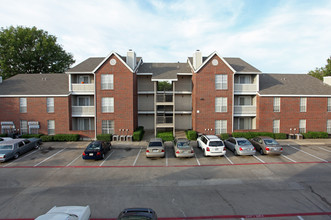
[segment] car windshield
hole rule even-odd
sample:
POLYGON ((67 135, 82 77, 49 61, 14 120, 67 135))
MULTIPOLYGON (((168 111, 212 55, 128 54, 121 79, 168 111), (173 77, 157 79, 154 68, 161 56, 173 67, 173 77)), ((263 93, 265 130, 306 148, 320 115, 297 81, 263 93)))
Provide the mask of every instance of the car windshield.
POLYGON ((149 145, 149 147, 162 147, 162 142, 150 142, 149 145))
POLYGON ((221 141, 210 141, 209 146, 223 146, 223 142, 221 141))
POLYGON ((145 216, 133 215, 129 215, 131 216, 124 216, 119 219, 123 220, 151 220, 152 218, 145 216))
POLYGON ((245 145, 251 145, 251 143, 247 140, 238 140, 238 145, 242 146, 245 145))
POLYGON ((87 150, 100 150, 100 146, 101 147, 99 143, 91 143, 87 146, 87 150))
POLYGON ((12 150, 13 149, 12 145, 0 145, 0 150, 12 150))
POLYGON ((278 141, 277 143, 275 140, 271 139, 267 139, 263 141, 265 142, 264 143, 267 145, 278 145, 278 141))
POLYGON ((190 148, 189 142, 178 142, 177 145, 178 148, 190 148))

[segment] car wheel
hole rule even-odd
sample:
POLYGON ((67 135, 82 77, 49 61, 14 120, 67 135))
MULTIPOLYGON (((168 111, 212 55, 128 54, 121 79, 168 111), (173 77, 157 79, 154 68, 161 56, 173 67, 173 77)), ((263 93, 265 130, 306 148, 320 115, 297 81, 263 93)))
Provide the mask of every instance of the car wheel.
POLYGON ((197 140, 197 147, 200 148, 201 148, 199 142, 197 140))
POLYGON ((102 155, 102 159, 106 158, 105 157, 104 152, 102 155))
POLYGON ((40 145, 39 147, 39 143, 36 143, 34 148, 37 149, 39 149, 40 145))
POLYGON ((18 152, 14 154, 14 158, 16 159, 19 158, 20 154, 18 152))
POLYGON ((235 149, 234 151, 234 155, 237 156, 239 155, 235 149))
POLYGON ((209 156, 206 154, 206 150, 203 149, 203 153, 205 157, 209 156))
POLYGON ((264 155, 263 149, 261 147, 260 149, 260 154, 263 155, 264 155))

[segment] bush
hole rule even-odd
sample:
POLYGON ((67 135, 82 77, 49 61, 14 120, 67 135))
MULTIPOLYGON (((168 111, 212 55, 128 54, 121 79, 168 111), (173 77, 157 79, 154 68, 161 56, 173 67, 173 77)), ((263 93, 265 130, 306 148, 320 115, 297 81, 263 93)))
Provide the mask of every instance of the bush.
POLYGON ((98 135, 97 136, 97 140, 108 142, 110 142, 112 139, 112 134, 100 134, 98 135))
POLYGON ((169 132, 160 132, 157 134, 157 138, 160 138, 164 141, 173 141, 174 139, 173 133, 171 131, 169 132))
POLYGON ((287 134, 283 133, 275 133, 274 135, 275 137, 273 138, 278 139, 287 139, 287 134))
POLYGON ((193 130, 189 130, 185 131, 187 139, 190 140, 196 140, 197 138, 197 132, 193 130))
POLYGON ((0 134, 0 137, 7 137, 7 134, 0 134))
POLYGON ((144 129, 144 127, 143 126, 139 126, 133 133, 133 141, 141 141, 145 132, 144 129))
POLYGON ((53 141, 54 136, 45 135, 41 136, 42 143, 43 142, 49 142, 53 141))
POLYGON ((229 138, 230 136, 230 135, 226 133, 222 133, 221 135, 220 133, 220 138, 223 140, 225 140, 229 138))
POLYGON ((23 137, 21 138, 39 138, 44 134, 25 134, 21 136, 23 137))
POLYGON ((308 131, 310 132, 304 133, 302 134, 305 139, 311 139, 324 138, 328 138, 328 133, 326 132, 314 132, 308 131))
POLYGON ((56 141, 78 141, 80 139, 80 135, 78 134, 55 134, 53 140, 56 141))
POLYGON ((267 136, 276 139, 286 139, 287 137, 287 135, 283 133, 279 133, 263 132, 233 132, 232 135, 234 137, 245 137, 243 138, 249 139, 253 138, 257 136, 267 136))

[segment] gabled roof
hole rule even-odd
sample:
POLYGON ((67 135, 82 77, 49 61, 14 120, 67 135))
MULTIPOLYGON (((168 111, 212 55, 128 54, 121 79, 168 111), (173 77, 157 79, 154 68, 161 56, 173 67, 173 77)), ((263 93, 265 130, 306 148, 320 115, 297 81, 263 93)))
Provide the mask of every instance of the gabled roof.
POLYGON ((3 81, 0 85, 0 96, 23 96, 21 97, 28 96, 69 96, 68 74, 19 74, 3 81))
POLYGON ((152 73, 152 80, 177 80, 177 74, 180 73, 190 73, 192 72, 190 66, 186 63, 143 63, 138 69, 138 74, 141 73, 152 73))
POLYGON ((320 80, 316 78, 306 74, 259 74, 259 82, 260 80, 259 87, 260 89, 258 93, 262 96, 283 96, 281 95, 288 96, 331 96, 331 86, 325 84, 320 80))

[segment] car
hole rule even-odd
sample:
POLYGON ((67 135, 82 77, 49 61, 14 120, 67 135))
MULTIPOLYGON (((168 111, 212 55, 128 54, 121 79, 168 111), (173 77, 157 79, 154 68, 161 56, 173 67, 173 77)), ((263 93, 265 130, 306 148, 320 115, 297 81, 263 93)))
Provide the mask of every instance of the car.
POLYGON ((14 138, 8 137, 0 137, 0 142, 5 141, 12 140, 14 138))
POLYGON ((161 138, 152 138, 148 143, 146 150, 146 156, 147 158, 156 157, 165 157, 165 148, 163 142, 161 138))
POLYGON ((36 218, 35 220, 89 220, 91 215, 91 211, 89 206, 88 205, 86 206, 63 206, 59 207, 55 206, 46 213, 36 218))
POLYGON ((157 220, 157 215, 155 211, 153 209, 149 208, 128 208, 126 209, 125 209, 119 214, 117 219, 120 220, 128 220, 132 219, 137 220, 157 220))
POLYGON ((4 162, 9 160, 13 158, 16 159, 21 155, 33 149, 38 149, 42 140, 39 138, 30 138, 28 139, 15 139, 7 140, 0 142, 0 162, 4 162))
POLYGON ((86 148, 83 153, 81 157, 85 160, 101 160, 105 158, 105 156, 107 153, 111 148, 111 144, 107 142, 103 141, 92 141, 86 148))
POLYGON ((188 139, 184 138, 176 138, 174 141, 174 151, 175 157, 193 157, 194 155, 194 151, 192 146, 190 146, 190 143, 188 139))
POLYGON ((197 143, 199 148, 201 148, 204 154, 204 156, 224 156, 226 153, 226 148, 224 145, 223 141, 220 139, 215 135, 201 135, 201 136, 197 138, 197 143))
POLYGON ((261 155, 268 154, 282 154, 283 150, 282 146, 275 140, 273 138, 269 137, 261 136, 256 137, 249 140, 253 144, 257 151, 259 151, 261 155))
POLYGON ((255 155, 256 151, 255 147, 245 138, 240 138, 230 137, 230 138, 224 141, 226 148, 232 151, 236 156, 241 155, 255 155))

